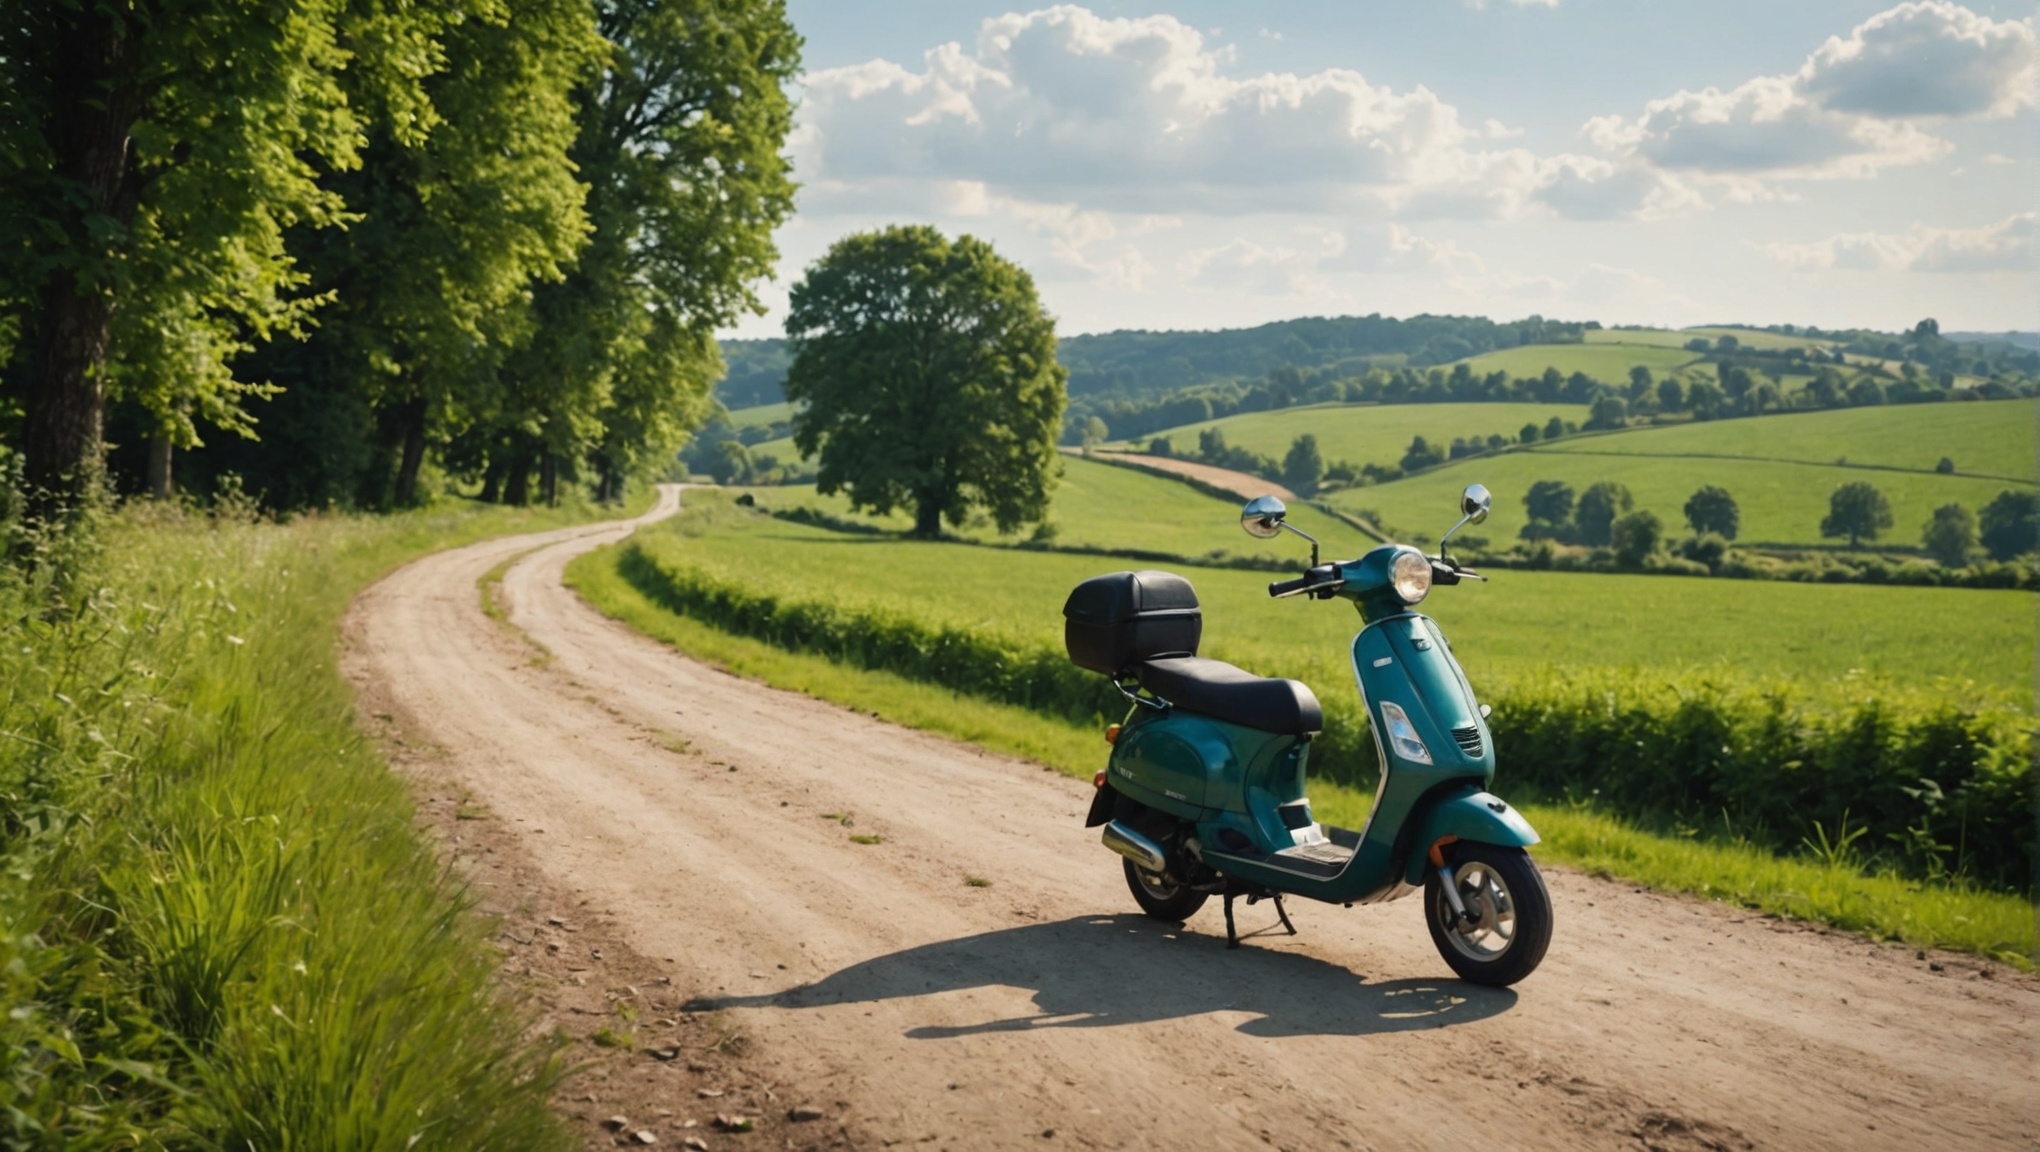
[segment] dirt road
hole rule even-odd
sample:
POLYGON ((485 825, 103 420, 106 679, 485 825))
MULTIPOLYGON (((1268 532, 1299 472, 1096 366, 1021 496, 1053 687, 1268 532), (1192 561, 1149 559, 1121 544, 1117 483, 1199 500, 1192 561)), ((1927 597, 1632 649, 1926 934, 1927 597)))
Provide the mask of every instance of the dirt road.
MULTIPOLYGON (((1229 953, 1215 902, 1181 930, 1136 916, 1114 858, 1082 826, 1086 783, 729 676, 609 623, 559 584, 569 558, 627 530, 608 526, 490 542, 430 557, 392 575, 361 596, 348 622, 350 674, 439 750, 439 769, 469 787, 532 866, 610 918, 643 956, 670 959, 674 985, 721 1008, 777 1082, 841 1113, 831 1137, 855 1146, 1181 1148, 2037 1148, 2040 984, 1997 967, 1769 921, 1738 910, 1551 871, 1558 928, 1545 966, 1513 993, 1450 981, 1412 903, 1349 910, 1301 903, 1298 936, 1261 935, 1229 953), (476 579, 520 552, 502 582, 509 620, 551 659, 479 610, 476 579)), ((759 1136, 706 1135, 711 1147, 764 1147, 759 1136)), ((1242 911, 1242 931, 1273 926, 1266 905, 1242 911)))

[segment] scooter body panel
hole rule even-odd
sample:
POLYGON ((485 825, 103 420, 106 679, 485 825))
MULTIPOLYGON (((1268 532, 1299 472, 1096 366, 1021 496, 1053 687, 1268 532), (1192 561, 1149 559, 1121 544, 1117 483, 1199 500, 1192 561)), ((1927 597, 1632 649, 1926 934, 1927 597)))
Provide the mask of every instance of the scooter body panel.
POLYGON ((1412 885, 1422 884, 1428 865, 1428 847, 1446 837, 1507 847, 1528 847, 1539 842, 1540 837, 1519 812, 1492 794, 1469 785, 1431 803, 1418 819, 1410 844, 1422 850, 1409 853, 1403 880, 1412 885))
POLYGON ((1143 804, 1186 820, 1232 829, 1256 844, 1273 840, 1280 834, 1285 847, 1289 843, 1278 807, 1302 798, 1308 740, 1244 727, 1173 706, 1162 712, 1142 710, 1122 729, 1108 762, 1108 776, 1114 789, 1143 804))

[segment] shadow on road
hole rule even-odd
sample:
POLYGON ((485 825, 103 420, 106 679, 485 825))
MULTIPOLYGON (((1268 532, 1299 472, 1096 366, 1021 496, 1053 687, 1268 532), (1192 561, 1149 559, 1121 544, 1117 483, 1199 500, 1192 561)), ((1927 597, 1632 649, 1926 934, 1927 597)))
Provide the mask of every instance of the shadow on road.
POLYGON ((702 998, 686 1006, 693 1012, 737 1007, 799 1009, 898 1000, 984 987, 1032 988, 1038 1014, 971 1024, 929 1024, 907 1030, 908 1037, 930 1039, 1048 1027, 1095 1027, 1143 1023, 1223 1012, 1252 1014, 1237 1030, 1251 1036, 1364 1035, 1432 1029, 1484 1019, 1508 1010, 1517 1001, 1513 991, 1474 986, 1446 978, 1367 982, 1364 976, 1307 955, 1248 947, 1228 953, 1222 940, 1135 915, 1077 917, 924 945, 857 963, 809 984, 761 995, 702 998))

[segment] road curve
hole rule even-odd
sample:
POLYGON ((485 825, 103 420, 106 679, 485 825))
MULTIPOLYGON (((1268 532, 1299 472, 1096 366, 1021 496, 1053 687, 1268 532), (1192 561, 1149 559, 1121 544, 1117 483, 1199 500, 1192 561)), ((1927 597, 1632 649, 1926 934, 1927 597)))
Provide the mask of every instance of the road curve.
MULTIPOLYGON (((1888 946, 1557 870, 1549 873, 1558 927, 1544 967, 1515 991, 1483 990, 1449 980, 1412 902, 1350 910, 1304 903, 1293 910, 1301 936, 1261 935, 1228 953, 1215 903, 1180 930, 1136 916, 1114 859, 1081 824, 1089 787, 1034 766, 732 677, 609 622, 560 585, 570 558, 631 531, 627 522, 486 542, 421 559, 366 590, 347 619, 347 672, 445 754, 439 766, 495 812, 543 874, 616 916, 641 954, 675 959, 675 983, 727 1009, 787 1082, 847 1107, 852 1143, 961 1148, 1036 1146, 1331 1149, 1490 1148, 2040 1148, 2034 1073, 2040 1050, 2040 983, 1973 960, 1888 946), (480 611, 476 580, 511 557, 500 597, 521 639, 480 611)), ((1242 931, 1273 926, 1267 906, 1242 909, 1242 931)), ((669 487, 647 521, 672 512, 680 493, 669 487)))

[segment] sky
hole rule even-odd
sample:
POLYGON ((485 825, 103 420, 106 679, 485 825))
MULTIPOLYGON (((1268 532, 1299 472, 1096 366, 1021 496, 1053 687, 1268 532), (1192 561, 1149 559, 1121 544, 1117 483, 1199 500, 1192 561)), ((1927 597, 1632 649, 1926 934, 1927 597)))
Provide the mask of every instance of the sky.
POLYGON ((1029 6, 971 0, 788 0, 789 15, 806 41, 796 126, 787 144, 801 188, 795 217, 779 231, 780 274, 759 291, 766 310, 728 335, 779 335, 789 287, 841 237, 900 222, 978 236, 1030 272, 1061 333, 1239 327, 1310 315, 1452 313, 1676 326, 1731 323, 1903 328, 1933 316, 1944 330, 2040 329, 2040 4, 1807 0, 1162 0, 1029 6))

